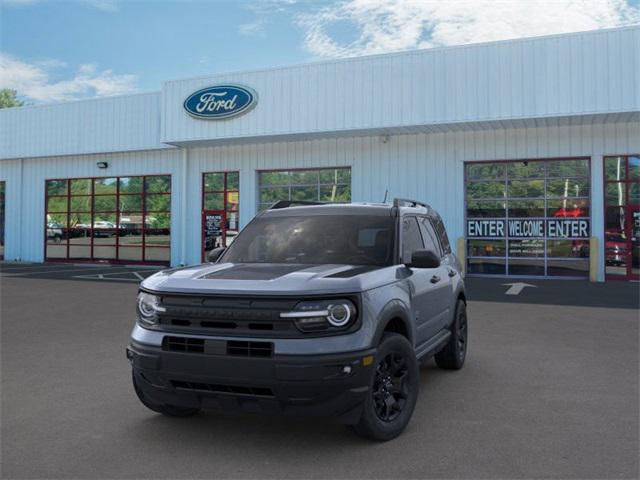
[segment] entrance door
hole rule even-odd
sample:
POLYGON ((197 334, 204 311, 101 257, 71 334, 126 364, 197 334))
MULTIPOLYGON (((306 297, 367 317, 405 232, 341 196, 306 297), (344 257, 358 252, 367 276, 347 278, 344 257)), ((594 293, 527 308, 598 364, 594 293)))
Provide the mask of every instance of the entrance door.
POLYGON ((239 229, 239 172, 213 172, 203 174, 202 224, 202 261, 206 261, 207 254, 214 248, 228 246, 233 240, 239 229))
POLYGON ((605 266, 607 279, 636 280, 640 278, 640 156, 605 157, 605 266))

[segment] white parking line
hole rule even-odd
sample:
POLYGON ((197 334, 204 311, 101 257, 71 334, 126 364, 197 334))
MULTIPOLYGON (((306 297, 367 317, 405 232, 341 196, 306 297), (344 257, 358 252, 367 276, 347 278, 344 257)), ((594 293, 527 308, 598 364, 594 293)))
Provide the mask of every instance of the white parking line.
POLYGON ((95 280, 122 281, 138 283, 146 278, 136 271, 126 271, 124 272, 113 272, 96 274, 84 275, 76 275, 72 278, 79 278, 95 280), (130 274, 136 277, 135 279, 129 278, 117 278, 112 275, 122 275, 125 274, 130 274))
MULTIPOLYGON (((8 272, 4 269, 0 270, 0 275, 9 277, 30 275, 41 274, 56 273, 79 272, 81 271, 84 272, 88 271, 86 267, 70 269, 40 270, 34 271, 36 269, 25 269, 16 271, 8 272)), ((127 271, 127 268, 117 268, 117 270, 127 271)), ((95 267, 101 270, 104 270, 108 268, 102 267, 95 267)))

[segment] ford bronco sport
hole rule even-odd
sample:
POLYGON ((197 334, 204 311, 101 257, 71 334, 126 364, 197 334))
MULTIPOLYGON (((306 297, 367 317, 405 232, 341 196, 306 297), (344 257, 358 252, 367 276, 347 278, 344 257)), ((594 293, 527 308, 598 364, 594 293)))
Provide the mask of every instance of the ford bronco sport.
POLYGON ((412 415, 419 392, 419 361, 435 356, 435 361, 442 369, 461 369, 467 349, 467 325, 465 291, 459 263, 452 253, 440 215, 427 205, 397 198, 393 204, 302 204, 282 200, 252 220, 228 248, 212 250, 207 264, 162 271, 142 281, 137 303, 137 319, 126 354, 133 367, 133 385, 141 402, 153 411, 172 416, 190 416, 202 408, 296 415, 334 416, 360 434, 381 441, 400 435, 412 415))

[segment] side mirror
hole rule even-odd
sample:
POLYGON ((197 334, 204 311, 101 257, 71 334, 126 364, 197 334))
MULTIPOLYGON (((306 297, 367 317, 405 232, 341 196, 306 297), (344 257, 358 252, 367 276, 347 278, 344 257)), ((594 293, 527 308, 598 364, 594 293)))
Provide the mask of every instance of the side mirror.
POLYGON ((437 254, 430 250, 421 249, 413 252, 411 260, 409 263, 405 263, 406 266, 410 268, 438 268, 441 264, 441 260, 437 254))
POLYGON ((210 251, 207 258, 209 263, 215 263, 224 252, 227 249, 224 247, 217 247, 210 251))

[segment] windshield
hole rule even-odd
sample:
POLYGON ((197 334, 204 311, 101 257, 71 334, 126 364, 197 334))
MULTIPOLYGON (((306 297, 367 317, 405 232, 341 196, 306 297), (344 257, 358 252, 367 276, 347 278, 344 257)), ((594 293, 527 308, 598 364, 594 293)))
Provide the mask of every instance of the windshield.
POLYGON ((315 216, 263 217, 254 220, 241 232, 221 258, 221 262, 248 263, 327 264, 388 265, 393 264, 394 224, 395 218, 382 216, 344 215, 313 215, 315 216))

